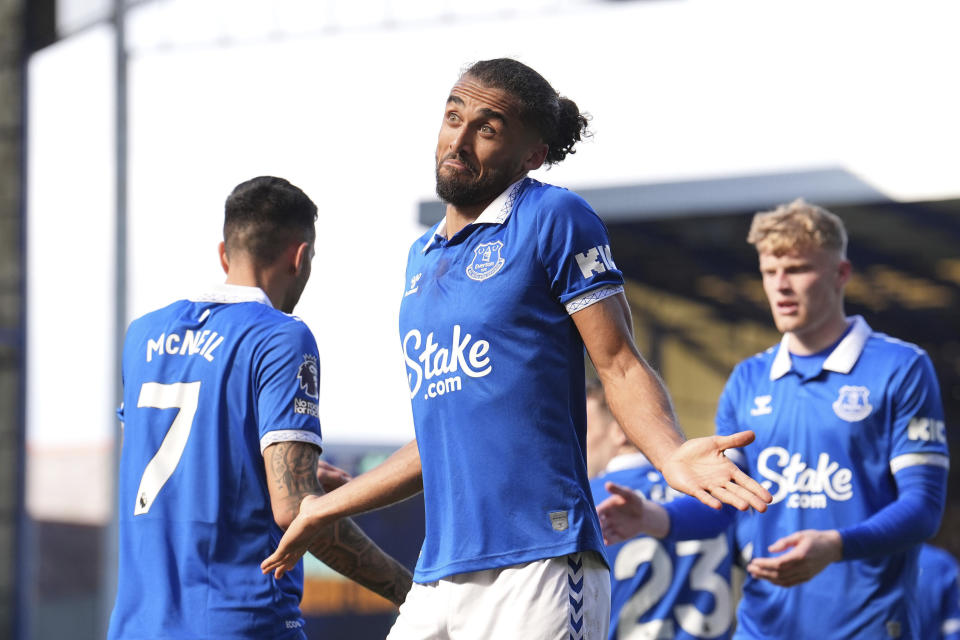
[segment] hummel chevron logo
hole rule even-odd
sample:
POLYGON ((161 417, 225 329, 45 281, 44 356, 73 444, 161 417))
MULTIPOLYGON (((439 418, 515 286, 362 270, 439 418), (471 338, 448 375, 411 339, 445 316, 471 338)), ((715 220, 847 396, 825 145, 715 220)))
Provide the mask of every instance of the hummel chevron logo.
POLYGON ((771 405, 772 398, 771 394, 754 397, 755 407, 751 408, 750 412, 752 416, 756 416, 767 415, 773 412, 771 405))
POLYGON ((568 577, 570 613, 569 620, 570 629, 569 640, 582 640, 584 616, 583 605, 583 591, 584 579, 582 559, 580 554, 572 554, 567 556, 568 566, 568 577))

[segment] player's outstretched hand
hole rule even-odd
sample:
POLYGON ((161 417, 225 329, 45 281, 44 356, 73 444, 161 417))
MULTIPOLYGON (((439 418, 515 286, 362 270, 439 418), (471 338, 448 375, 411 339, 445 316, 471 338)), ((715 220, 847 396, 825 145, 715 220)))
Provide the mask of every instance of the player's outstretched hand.
POLYGON ((346 471, 323 460, 318 460, 317 479, 324 491, 328 493, 341 486, 351 480, 352 476, 346 471))
POLYGON ((842 538, 837 530, 801 530, 778 540, 769 547, 771 553, 786 552, 776 557, 764 557, 752 559, 746 569, 754 578, 767 580, 777 585, 787 587, 796 585, 810 580, 831 563, 842 559, 842 538))
POLYGON ((724 502, 742 511, 750 507, 762 512, 766 510, 766 505, 772 501, 770 493, 741 470, 722 453, 726 450, 745 446, 754 440, 755 434, 751 431, 745 431, 726 436, 710 436, 688 440, 675 450, 663 465, 662 473, 669 484, 676 489, 695 497, 708 506, 719 510, 724 502))
POLYGON ((275 552, 261 563, 261 570, 265 575, 273 570, 275 578, 279 579, 288 571, 293 569, 309 548, 310 544, 326 522, 316 515, 318 503, 323 500, 323 496, 309 495, 302 500, 299 512, 285 532, 281 539, 275 552))
POLYGON ((599 504, 597 508, 605 544, 610 545, 629 539, 641 534, 651 535, 655 537, 664 537, 669 529, 669 518, 660 506, 643 498, 640 494, 627 487, 611 482, 605 482, 605 488, 611 495, 599 504))

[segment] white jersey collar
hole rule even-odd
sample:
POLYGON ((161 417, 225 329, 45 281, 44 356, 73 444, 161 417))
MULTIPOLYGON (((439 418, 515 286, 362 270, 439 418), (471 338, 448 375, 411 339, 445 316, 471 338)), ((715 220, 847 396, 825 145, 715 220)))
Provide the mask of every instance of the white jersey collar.
MULTIPOLYGON (((822 369, 845 374, 849 374, 859 358, 870 335, 873 331, 860 315, 847 319, 854 324, 851 329, 825 360, 822 369)), ((791 370, 792 364, 787 344, 788 344, 789 334, 784 334, 782 338, 772 364, 770 372, 770 380, 776 380, 783 376, 791 370)))
POLYGON ((641 452, 634 452, 636 453, 622 454, 614 457, 608 463, 603 473, 609 473, 626 469, 631 468, 650 465, 650 463, 646 456, 641 452))
MULTIPOLYGON (((509 186, 483 210, 476 220, 470 224, 503 224, 512 212, 513 204, 526 177, 524 177, 509 186)), ((446 217, 443 217, 421 252, 425 252, 433 244, 437 236, 446 236, 446 217)))
POLYGON ((199 295, 189 297, 189 301, 196 302, 234 303, 249 302, 258 302, 272 307, 272 304, 264 291, 257 287, 229 284, 224 283, 215 286, 199 295))

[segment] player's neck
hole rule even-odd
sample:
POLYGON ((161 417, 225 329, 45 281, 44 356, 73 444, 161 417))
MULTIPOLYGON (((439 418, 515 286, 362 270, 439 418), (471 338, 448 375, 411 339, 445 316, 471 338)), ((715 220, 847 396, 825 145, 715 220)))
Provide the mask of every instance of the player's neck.
POLYGON ((509 186, 526 177, 527 172, 524 168, 518 171, 509 182, 507 187, 488 198, 474 204, 460 206, 448 203, 446 207, 445 233, 448 240, 468 225, 474 223, 483 213, 489 205, 506 192, 509 186))
POLYGON ((476 221, 486 208, 495 198, 473 205, 458 207, 451 204, 447 204, 446 215, 445 231, 447 239, 451 238, 457 233, 470 224, 476 221))
POLYGON ((258 269, 246 264, 232 265, 226 279, 225 284, 260 288, 270 300, 273 307, 279 309, 283 299, 284 285, 279 282, 272 270, 258 269))
POLYGON ((827 320, 808 330, 794 332, 790 332, 787 345, 789 352, 798 355, 809 355, 817 353, 836 343, 847 329, 849 325, 844 313, 841 309, 838 314, 832 314, 827 320))

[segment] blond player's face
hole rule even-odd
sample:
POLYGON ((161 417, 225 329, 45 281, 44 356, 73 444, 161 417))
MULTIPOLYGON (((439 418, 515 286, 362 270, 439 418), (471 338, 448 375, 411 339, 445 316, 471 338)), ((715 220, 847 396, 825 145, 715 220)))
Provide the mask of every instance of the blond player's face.
POLYGON ((835 252, 822 249, 802 250, 777 255, 766 252, 759 253, 759 262, 763 285, 777 329, 782 333, 790 332, 801 337, 807 334, 813 334, 821 327, 833 321, 838 315, 843 316, 843 288, 849 276, 850 264, 835 252))

